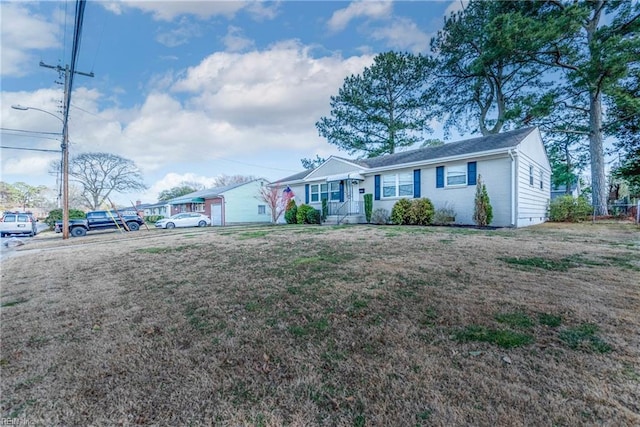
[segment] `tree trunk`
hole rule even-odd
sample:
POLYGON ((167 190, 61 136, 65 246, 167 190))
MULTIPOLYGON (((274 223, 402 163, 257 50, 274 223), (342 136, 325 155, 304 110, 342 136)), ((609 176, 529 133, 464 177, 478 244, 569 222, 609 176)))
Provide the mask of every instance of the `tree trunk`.
POLYGON ((592 196, 592 200, 596 215, 608 215, 607 201, 608 199, 604 162, 604 157, 602 127, 602 105, 601 92, 596 88, 590 95, 590 109, 589 113, 590 125, 589 144, 591 172, 592 196))

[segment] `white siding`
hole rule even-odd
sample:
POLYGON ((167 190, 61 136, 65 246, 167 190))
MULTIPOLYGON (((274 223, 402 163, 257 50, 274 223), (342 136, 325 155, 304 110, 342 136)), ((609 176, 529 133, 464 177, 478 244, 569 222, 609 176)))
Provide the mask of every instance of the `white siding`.
MULTIPOLYGON (((481 175, 488 192, 493 210, 494 217, 491 226, 511 226, 511 208, 512 204, 511 195, 511 157, 500 157, 489 159, 469 159, 469 161, 476 161, 477 169, 477 174, 481 175)), ((469 185, 461 187, 452 187, 436 188, 436 166, 468 165, 466 160, 458 162, 444 163, 421 168, 421 197, 429 198, 434 205, 435 210, 446 205, 453 207, 456 213, 456 224, 474 225, 473 216, 476 185, 469 185)), ((373 209, 384 208, 390 212, 396 202, 400 198, 383 198, 379 200, 374 200, 373 209)), ((365 192, 374 194, 374 175, 368 175, 364 183, 365 192)), ((405 168, 387 173, 412 173, 417 168, 405 168)))
POLYGON ((258 214, 258 206, 267 204, 259 198, 259 192, 262 185, 267 185, 267 181, 257 180, 232 189, 224 193, 224 216, 226 225, 244 223, 271 222, 271 215, 267 206, 265 214, 258 214))
MULTIPOLYGON (((469 161, 476 161, 477 169, 477 174, 481 176, 487 190, 493 211, 493 219, 490 225, 504 227, 511 225, 511 186, 510 182, 511 166, 511 161, 509 157, 503 157, 486 160, 469 158, 469 161)), ((422 196, 430 198, 436 209, 449 205, 453 207, 456 213, 456 224, 475 225, 473 218, 476 185, 469 185, 462 187, 452 187, 436 188, 436 166, 423 169, 422 178, 422 196)), ((461 163, 459 161, 454 163, 445 163, 437 166, 449 166, 461 163)))
POLYGON ((549 162, 538 132, 533 132, 518 146, 517 207, 517 226, 520 227, 538 224, 546 221, 547 217, 547 209, 550 198, 550 178, 551 172, 549 162), (531 185, 530 178, 530 167, 533 167, 533 185, 531 185), (543 172, 543 188, 540 188, 540 172, 543 172))

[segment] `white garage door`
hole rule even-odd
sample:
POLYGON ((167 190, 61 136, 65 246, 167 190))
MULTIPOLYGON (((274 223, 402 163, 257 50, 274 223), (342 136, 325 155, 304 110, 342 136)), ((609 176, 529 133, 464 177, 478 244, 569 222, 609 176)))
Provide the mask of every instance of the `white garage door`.
POLYGON ((222 205, 218 204, 215 204, 211 206, 211 215, 212 225, 215 226, 221 226, 222 224, 222 205))

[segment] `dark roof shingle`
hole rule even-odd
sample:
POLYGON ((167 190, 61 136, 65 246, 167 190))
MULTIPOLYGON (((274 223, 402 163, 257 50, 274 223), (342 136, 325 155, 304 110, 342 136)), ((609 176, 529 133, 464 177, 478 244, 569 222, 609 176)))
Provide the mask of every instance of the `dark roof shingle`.
POLYGON ((516 146, 530 133, 536 128, 531 127, 482 137, 449 143, 435 147, 429 147, 413 150, 372 158, 358 160, 358 162, 369 168, 376 168, 436 159, 483 152, 492 150, 512 148, 516 146))

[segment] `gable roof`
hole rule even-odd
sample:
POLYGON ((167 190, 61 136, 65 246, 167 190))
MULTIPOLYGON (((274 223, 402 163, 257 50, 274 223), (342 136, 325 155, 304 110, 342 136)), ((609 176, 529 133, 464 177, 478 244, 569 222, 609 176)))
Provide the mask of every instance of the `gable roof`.
POLYGON ((287 177, 274 181, 271 183, 284 182, 290 182, 304 179, 305 177, 315 170, 316 169, 308 169, 303 171, 287 177))
POLYGON ((191 203, 203 203, 205 198, 210 198, 218 196, 224 193, 241 186, 254 182, 259 180, 246 181, 248 182, 231 184, 231 185, 216 187, 208 189, 196 191, 173 199, 168 200, 166 203, 174 205, 176 204, 191 203))
POLYGON ((391 166, 403 164, 471 154, 504 149, 514 148, 527 136, 536 128, 529 127, 527 128, 450 143, 434 147, 429 147, 413 150, 372 158, 362 159, 356 162, 368 168, 374 168, 391 166))
MULTIPOLYGON (((440 146, 421 148, 372 158, 358 159, 347 159, 333 155, 327 160, 336 159, 356 165, 365 169, 372 169, 383 168, 406 164, 410 164, 418 162, 431 161, 453 157, 485 153, 515 148, 532 132, 536 131, 536 127, 529 127, 516 130, 454 142, 446 143, 440 146)), ((321 165, 315 169, 302 171, 274 182, 290 182, 301 181, 323 166, 321 165)))

